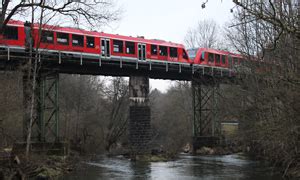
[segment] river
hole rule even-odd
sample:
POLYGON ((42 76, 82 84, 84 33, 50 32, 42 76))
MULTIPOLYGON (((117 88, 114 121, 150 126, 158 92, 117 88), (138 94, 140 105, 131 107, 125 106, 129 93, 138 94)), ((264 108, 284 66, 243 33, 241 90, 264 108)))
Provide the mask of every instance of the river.
POLYGON ((243 156, 234 154, 235 155, 211 156, 197 156, 185 155, 181 154, 176 160, 165 162, 133 162, 121 156, 110 158, 103 156, 97 157, 94 161, 82 163, 82 167, 78 170, 59 178, 59 180, 90 180, 127 179, 131 180, 142 179, 157 180, 155 179, 164 180, 171 180, 175 179, 182 180, 194 180, 198 179, 209 180, 282 180, 281 175, 274 170, 274 168, 265 166, 261 162, 250 160, 243 156))

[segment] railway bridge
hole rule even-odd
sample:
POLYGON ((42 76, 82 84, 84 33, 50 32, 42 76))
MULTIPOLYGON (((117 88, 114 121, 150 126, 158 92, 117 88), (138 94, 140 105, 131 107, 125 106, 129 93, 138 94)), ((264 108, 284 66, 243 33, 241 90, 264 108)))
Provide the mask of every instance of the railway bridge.
MULTIPOLYGON (((28 65, 33 67, 36 65, 37 69, 36 84, 36 89, 35 93, 37 98, 35 109, 36 115, 32 124, 32 141, 42 144, 60 143, 59 122, 59 75, 62 73, 88 75, 123 76, 129 77, 129 87, 130 101, 129 114, 130 118, 129 123, 129 140, 134 154, 145 153, 149 151, 148 143, 151 139, 150 129, 151 130, 150 120, 151 118, 151 110, 149 104, 149 78, 157 79, 176 80, 191 81, 192 85, 193 103, 193 145, 194 150, 207 143, 217 143, 221 136, 220 125, 220 118, 218 118, 217 96, 220 84, 234 78, 233 73, 229 69, 206 66, 199 66, 180 63, 163 62, 154 62, 142 59, 130 60, 126 60, 121 57, 117 58, 109 58, 100 56, 97 58, 93 58, 82 56, 70 56, 63 53, 50 54, 43 51, 37 51, 33 53, 14 51, 8 47, 3 47, 0 51, 0 70, 5 71, 17 71, 21 66, 28 65)), ((26 86, 27 82, 32 80, 32 77, 28 77, 28 72, 24 71, 23 76, 24 127, 24 139, 26 136, 30 118, 27 110, 29 106, 28 101, 30 89, 26 86)))

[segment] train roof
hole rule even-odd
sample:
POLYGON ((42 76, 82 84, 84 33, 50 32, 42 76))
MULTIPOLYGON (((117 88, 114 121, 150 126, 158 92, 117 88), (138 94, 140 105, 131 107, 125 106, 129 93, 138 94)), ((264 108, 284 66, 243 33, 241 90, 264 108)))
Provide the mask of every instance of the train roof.
MULTIPOLYGON (((127 36, 115 34, 111 34, 102 32, 92 31, 88 31, 83 29, 68 27, 63 27, 51 25, 44 24, 43 23, 42 28, 46 30, 51 30, 55 31, 60 32, 75 34, 86 35, 98 37, 103 37, 113 39, 117 39, 127 41, 131 41, 143 43, 154 44, 165 46, 168 46, 180 48, 184 48, 184 45, 177 43, 170 42, 162 40, 154 39, 146 39, 143 37, 137 37, 127 36)), ((8 23, 8 25, 17 26, 24 26, 24 22, 22 21, 14 20, 10 20, 8 23)), ((40 26, 38 24, 34 24, 34 27, 37 28, 40 26)))
POLYGON ((198 51, 202 51, 209 52, 217 54, 226 54, 226 55, 230 54, 230 52, 222 50, 218 50, 209 48, 199 48, 198 51))
POLYGON ((212 53, 217 54, 229 55, 233 57, 242 58, 244 57, 240 54, 233 53, 228 51, 220 50, 213 49, 209 48, 190 48, 193 50, 197 50, 199 52, 203 51, 212 53))

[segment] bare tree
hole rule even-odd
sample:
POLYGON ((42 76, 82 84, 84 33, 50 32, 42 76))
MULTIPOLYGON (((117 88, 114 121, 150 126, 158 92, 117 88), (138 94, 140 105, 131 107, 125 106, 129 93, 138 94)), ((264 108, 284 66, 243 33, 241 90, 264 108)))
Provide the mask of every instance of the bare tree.
POLYGON ((0 115, 0 137, 1 141, 0 144, 0 148, 4 147, 8 147, 15 142, 20 139, 21 135, 22 135, 20 129, 22 129, 22 110, 21 112, 22 102, 19 100, 22 99, 22 92, 20 87, 21 85, 21 78, 20 73, 5 72, 0 72, 0 106, 1 110, 0 115))
POLYGON ((204 47, 205 48, 218 48, 219 40, 219 27, 215 21, 213 20, 201 20, 203 21, 199 21, 195 27, 189 29, 185 37, 184 41, 187 47, 190 48, 204 47))
POLYGON ((29 1, 21 0, 17 2, 9 0, 1 0, 0 17, 0 35, 4 28, 6 26, 9 20, 18 15, 24 15, 28 16, 28 12, 29 14, 34 8, 37 12, 39 8, 45 10, 45 16, 57 16, 56 20, 59 19, 59 15, 64 16, 64 21, 70 20, 77 25, 83 26, 88 25, 91 27, 99 27, 107 23, 118 19, 119 17, 120 10, 116 8, 112 0, 103 0, 99 1, 89 0, 84 1, 60 0, 51 0, 29 1))
MULTIPOLYGON (((42 25, 45 19, 49 22, 49 20, 54 20, 57 15, 65 17, 65 20, 71 19, 75 25, 81 26, 88 25, 98 27, 103 24, 117 19, 118 14, 116 10, 112 8, 114 4, 110 1, 83 1, 77 2, 60 0, 62 1, 51 1, 41 0, 37 2, 33 0, 27 1, 13 2, 9 0, 1 0, 0 19, 0 35, 4 31, 6 26, 10 19, 18 15, 26 15, 31 18, 31 24, 38 22, 39 26, 39 38, 41 34, 42 25)), ((37 60, 37 53, 33 54, 33 41, 32 36, 33 28, 30 24, 24 28, 28 32, 26 35, 26 45, 29 50, 28 62, 24 68, 28 78, 26 86, 27 88, 29 96, 25 103, 26 112, 25 113, 28 118, 26 143, 27 141, 26 152, 26 156, 29 157, 29 150, 31 139, 33 119, 36 113, 34 110, 36 106, 37 100, 35 96, 36 84, 36 79, 38 75, 39 68, 39 64, 37 60)), ((35 47, 37 52, 39 46, 39 39, 35 47)))
POLYGON ((119 77, 117 78, 113 78, 111 83, 108 87, 105 92, 108 99, 109 104, 108 108, 109 114, 107 121, 108 121, 107 128, 106 126, 107 130, 105 141, 106 139, 106 143, 105 150, 110 151, 112 145, 115 145, 123 134, 126 132, 127 128, 127 124, 129 116, 128 115, 128 108, 127 108, 129 104, 128 99, 128 90, 129 92, 128 82, 124 80, 124 78, 119 77))
POLYGON ((165 93, 160 93, 157 89, 153 90, 150 94, 151 116, 151 122, 154 133, 154 138, 152 144, 155 148, 159 147, 167 150, 169 155, 174 155, 181 151, 183 146, 191 142, 192 133, 192 107, 191 92, 190 83, 186 82, 177 82, 165 93))
MULTIPOLYGON (((236 6, 230 10, 235 13, 235 21, 231 24, 230 28, 227 32, 229 38, 235 48, 245 56, 246 60, 243 66, 250 69, 249 73, 245 73, 239 82, 240 87, 235 87, 232 91, 240 102, 228 100, 235 112, 235 116, 240 120, 240 135, 242 142, 248 145, 255 154, 273 163, 284 168, 283 173, 284 176, 292 175, 299 178, 299 154, 300 144, 299 139, 300 135, 299 106, 299 93, 300 79, 299 75, 300 23, 300 0, 271 0, 267 1, 261 0, 233 0, 236 6)), ((205 4, 210 2, 206 0, 201 7, 205 8, 205 4)))
POLYGON ((104 150, 109 151, 113 148, 115 144, 121 141, 125 134, 127 129, 128 115, 128 82, 123 78, 101 78, 99 81, 99 77, 93 76, 63 75, 61 82, 61 116, 63 117, 65 133, 63 133, 66 140, 70 140, 72 149, 87 153, 92 152, 96 152, 98 153, 104 150))
POLYGON ((95 76, 71 75, 62 75, 60 79, 60 94, 61 96, 60 101, 61 133, 66 141, 70 141, 71 147, 72 149, 77 150, 81 152, 93 152, 100 151, 99 147, 98 149, 99 144, 103 144, 102 130, 103 122, 104 120, 99 119, 99 115, 103 116, 108 113, 103 111, 103 107, 105 103, 101 90, 103 87, 103 81, 99 80, 99 78, 95 76))
POLYGON ((299 68, 300 57, 299 22, 299 1, 286 0, 278 1, 265 1, 258 0, 254 1, 234 1, 238 7, 235 12, 236 17, 228 32, 228 36, 234 46, 238 51, 244 55, 247 60, 243 66, 249 67, 251 73, 246 73, 239 82, 240 86, 231 90, 240 101, 229 101, 236 112, 235 114, 240 121, 240 130, 242 141, 248 145, 257 156, 260 156, 284 168, 284 175, 299 172, 299 161, 298 157, 300 146, 299 140, 300 134, 299 110, 299 99, 300 95, 298 90, 300 85, 299 68))
POLYGON ((260 20, 266 23, 273 25, 274 28, 279 28, 279 36, 284 32, 290 33, 295 35, 299 40, 300 38, 299 20, 300 4, 299 0, 276 0, 264 1, 258 0, 254 1, 248 0, 242 2, 235 0, 232 1, 239 7, 243 8, 247 14, 251 17, 256 19, 248 19, 252 21, 260 20))

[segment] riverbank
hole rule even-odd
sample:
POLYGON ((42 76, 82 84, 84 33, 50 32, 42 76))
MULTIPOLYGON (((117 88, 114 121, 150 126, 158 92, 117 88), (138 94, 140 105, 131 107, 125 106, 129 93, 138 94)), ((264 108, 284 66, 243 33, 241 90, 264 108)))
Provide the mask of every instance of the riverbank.
MULTIPOLYGON (((197 155, 192 155, 188 153, 182 154, 177 154, 176 156, 164 153, 162 154, 148 155, 144 155, 136 156, 133 158, 118 155, 111 156, 107 155, 81 156, 78 154, 71 153, 73 154, 70 156, 56 156, 34 155, 30 157, 30 161, 26 161, 26 159, 22 156, 16 156, 3 163, 0 160, 0 179, 13 179, 13 177, 17 179, 26 178, 50 179, 67 176, 70 172, 72 174, 77 171, 82 171, 81 165, 90 162, 98 162, 99 160, 104 163, 102 159, 110 160, 119 159, 120 156, 123 161, 127 161, 139 164, 144 163, 148 164, 155 163, 163 163, 176 162, 182 158, 182 156, 190 157, 194 159, 204 159, 209 157, 211 159, 217 159, 221 157, 235 157, 236 160, 251 161, 252 158, 245 153, 233 153, 227 149, 215 148, 210 148, 204 147, 199 150, 197 155)), ((286 174, 287 177, 295 178, 299 178, 300 174, 299 169, 292 168, 284 172, 284 169, 281 171, 286 174)), ((273 167, 270 163, 267 166, 273 167)), ((263 162, 262 160, 257 162, 263 162)))
POLYGON ((211 155, 214 156, 225 155, 236 154, 244 156, 249 158, 255 160, 266 163, 269 166, 276 168, 281 173, 283 177, 290 178, 295 178, 300 179, 300 165, 299 161, 295 160, 291 162, 288 166, 281 164, 277 162, 273 159, 267 159, 266 156, 259 155, 258 153, 254 153, 246 149, 248 149, 249 148, 243 149, 244 148, 237 146, 233 146, 235 147, 212 147, 214 148, 207 147, 203 147, 194 152, 194 155, 199 156, 211 155))
POLYGON ((250 151, 244 153, 252 159, 263 162, 269 165, 270 166, 275 167, 279 170, 282 175, 282 177, 290 179, 291 178, 293 178, 300 179, 300 158, 294 157, 294 159, 287 164, 287 163, 278 162, 280 161, 278 159, 270 158, 268 157, 270 156, 263 155, 256 152, 250 151))
POLYGON ((51 179, 62 175, 71 171, 76 168, 76 162, 80 162, 82 159, 78 156, 56 156, 36 155, 30 155, 29 161, 22 155, 11 157, 5 159, 0 162, 0 179, 27 179, 31 178, 38 179, 51 179))

